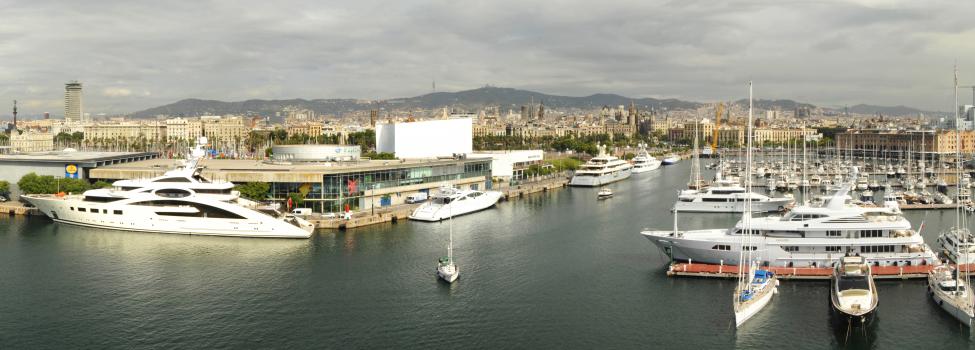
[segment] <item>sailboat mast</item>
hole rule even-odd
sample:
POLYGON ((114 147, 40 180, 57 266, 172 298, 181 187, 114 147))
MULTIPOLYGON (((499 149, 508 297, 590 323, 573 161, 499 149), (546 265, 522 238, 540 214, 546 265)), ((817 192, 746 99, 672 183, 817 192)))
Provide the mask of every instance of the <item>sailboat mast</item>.
POLYGON ((448 205, 449 217, 449 221, 448 225, 449 229, 448 254, 448 259, 451 264, 453 264, 452 253, 452 210, 453 200, 451 200, 451 201, 448 205))

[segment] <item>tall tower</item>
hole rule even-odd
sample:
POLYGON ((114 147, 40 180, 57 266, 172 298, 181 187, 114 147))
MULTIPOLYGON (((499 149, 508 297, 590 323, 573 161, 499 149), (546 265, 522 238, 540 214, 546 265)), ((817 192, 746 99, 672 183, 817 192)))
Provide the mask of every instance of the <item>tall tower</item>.
POLYGON ((75 81, 70 81, 65 86, 65 99, 64 97, 65 109, 64 114, 66 122, 80 122, 83 115, 82 92, 82 83, 75 81))
POLYGON ((13 102, 13 130, 17 130, 17 102, 15 99, 13 102))

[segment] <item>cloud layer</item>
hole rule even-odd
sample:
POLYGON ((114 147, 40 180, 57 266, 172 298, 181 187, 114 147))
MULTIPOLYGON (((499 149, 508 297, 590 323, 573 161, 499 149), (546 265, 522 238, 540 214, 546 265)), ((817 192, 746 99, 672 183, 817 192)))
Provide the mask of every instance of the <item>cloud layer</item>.
MULTIPOLYGON (((490 85, 532 89, 554 94, 581 95, 607 91, 636 97, 672 97, 702 101, 737 99, 744 95, 744 81, 754 79, 757 97, 789 98, 827 105, 864 103, 911 106, 948 111, 951 104, 951 68, 957 58, 963 85, 975 84, 975 2, 967 1, 658 1, 444 1, 207 1, 163 2, 15 0, 5 7, 0 38, 0 101, 22 100, 24 114, 62 113, 63 82, 76 79, 85 83, 86 112, 124 113, 192 97, 226 100, 257 98, 382 98, 411 96, 429 92, 434 79, 439 90, 460 90, 490 85)), ((0 115, 10 114, 4 102, 0 102, 0 115)))

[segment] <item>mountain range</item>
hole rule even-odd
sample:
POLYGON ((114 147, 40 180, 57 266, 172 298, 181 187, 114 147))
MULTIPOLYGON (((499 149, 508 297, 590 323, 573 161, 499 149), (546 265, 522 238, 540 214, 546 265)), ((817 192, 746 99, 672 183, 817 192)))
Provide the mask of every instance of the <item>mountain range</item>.
MULTIPOLYGON (((285 107, 294 107, 312 110, 320 114, 339 115, 344 113, 374 109, 398 109, 402 110, 448 108, 459 110, 475 111, 483 108, 498 107, 504 112, 509 109, 516 110, 533 101, 555 109, 591 109, 606 106, 611 108, 632 103, 644 110, 651 108, 664 110, 698 108, 703 103, 674 99, 632 98, 614 94, 596 94, 580 97, 553 95, 518 89, 487 86, 481 88, 456 92, 436 92, 414 97, 380 100, 338 99, 310 99, 263 100, 259 99, 231 102, 213 100, 189 99, 132 113, 133 118, 150 118, 158 115, 183 116, 238 114, 274 115, 285 107)), ((931 113, 904 106, 891 107, 864 105, 851 106, 849 112, 864 114, 905 115, 916 115, 920 113, 931 113)), ((815 105, 789 100, 755 100, 755 106, 762 109, 774 108, 791 111, 797 107, 815 108, 815 105)), ((742 99, 735 103, 747 105, 747 100, 742 99)))

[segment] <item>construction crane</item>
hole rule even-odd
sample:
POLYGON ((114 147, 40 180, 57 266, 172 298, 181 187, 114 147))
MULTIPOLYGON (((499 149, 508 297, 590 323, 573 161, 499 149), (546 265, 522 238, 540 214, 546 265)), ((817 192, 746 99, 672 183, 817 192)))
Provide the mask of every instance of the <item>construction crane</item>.
POLYGON ((711 146, 712 154, 717 154, 718 136, 719 136, 720 120, 723 113, 724 106, 722 102, 719 102, 716 107, 715 112, 715 125, 713 129, 712 142, 711 146))

